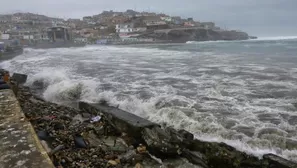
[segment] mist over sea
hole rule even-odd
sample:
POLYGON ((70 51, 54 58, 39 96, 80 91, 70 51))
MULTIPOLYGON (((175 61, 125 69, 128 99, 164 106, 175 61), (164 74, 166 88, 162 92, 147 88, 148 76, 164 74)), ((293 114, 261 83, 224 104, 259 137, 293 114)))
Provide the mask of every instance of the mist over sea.
POLYGON ((23 55, 18 56, 11 60, 0 63, 0 67, 13 72, 29 74, 27 85, 39 92, 46 100, 61 104, 70 105, 79 100, 90 102, 97 102, 103 99, 107 100, 110 104, 160 124, 172 126, 178 129, 185 129, 191 132, 198 138, 204 140, 225 142, 240 150, 260 156, 265 153, 271 152, 297 162, 297 37, 290 38, 269 38, 245 41, 191 42, 184 44, 135 45, 127 46, 89 46, 82 48, 70 48, 38 50, 26 49, 23 55))

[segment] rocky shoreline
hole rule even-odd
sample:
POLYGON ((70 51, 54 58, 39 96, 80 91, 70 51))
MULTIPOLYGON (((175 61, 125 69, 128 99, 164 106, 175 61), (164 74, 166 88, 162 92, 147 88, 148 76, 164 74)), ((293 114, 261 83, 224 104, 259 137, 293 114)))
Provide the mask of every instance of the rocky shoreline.
POLYGON ((99 104, 90 104, 83 102, 79 103, 80 109, 76 109, 59 105, 45 101, 41 98, 32 94, 29 87, 19 86, 16 92, 21 107, 26 117, 32 124, 38 136, 53 162, 56 167, 132 167, 140 168, 145 167, 162 167, 166 168, 181 167, 224 168, 297 168, 297 164, 272 154, 265 155, 260 159, 257 157, 241 152, 226 144, 213 142, 206 142, 195 139, 192 134, 184 130, 175 130, 172 128, 162 128, 157 124, 146 121, 137 121, 137 123, 133 123, 133 118, 129 121, 124 117, 116 116, 120 113, 127 113, 115 107, 110 107, 107 103, 103 101, 99 104))

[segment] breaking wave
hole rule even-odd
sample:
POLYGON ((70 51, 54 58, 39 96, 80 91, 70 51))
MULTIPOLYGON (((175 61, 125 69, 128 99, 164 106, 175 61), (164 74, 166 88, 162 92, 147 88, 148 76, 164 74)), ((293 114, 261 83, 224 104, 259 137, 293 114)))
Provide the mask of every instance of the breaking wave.
POLYGON ((297 39, 297 36, 278 36, 274 37, 260 37, 257 39, 253 39, 256 40, 288 40, 297 39))
MULTIPOLYGON (((76 101, 98 102, 103 99, 110 104, 163 125, 173 126, 178 129, 185 129, 191 132, 198 138, 203 140, 225 142, 239 149, 260 157, 266 153, 274 153, 289 159, 297 161, 297 135, 296 131, 297 117, 295 113, 297 109, 296 101, 297 93, 297 71, 295 67, 297 60, 291 54, 283 55, 281 62, 274 54, 261 53, 252 45, 247 52, 237 52, 231 44, 209 51, 206 44, 206 49, 188 48, 188 45, 164 45, 142 48, 135 46, 92 46, 74 49, 60 49, 38 50, 26 49, 24 54, 9 61, 1 62, 0 66, 14 72, 25 73, 29 75, 27 85, 34 89, 47 100, 60 104, 71 105, 76 101)), ((287 50, 284 46, 280 52, 287 50)))

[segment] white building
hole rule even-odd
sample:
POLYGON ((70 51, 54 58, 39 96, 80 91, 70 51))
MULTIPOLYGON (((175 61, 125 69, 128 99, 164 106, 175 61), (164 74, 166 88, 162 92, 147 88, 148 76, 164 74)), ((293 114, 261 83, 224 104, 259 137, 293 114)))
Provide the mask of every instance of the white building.
POLYGON ((0 39, 7 40, 11 37, 10 36, 9 34, 1 34, 0 32, 0 39))
POLYGON ((121 33, 130 33, 134 32, 134 24, 132 23, 125 23, 121 24, 117 24, 116 27, 116 33, 120 34, 121 33))

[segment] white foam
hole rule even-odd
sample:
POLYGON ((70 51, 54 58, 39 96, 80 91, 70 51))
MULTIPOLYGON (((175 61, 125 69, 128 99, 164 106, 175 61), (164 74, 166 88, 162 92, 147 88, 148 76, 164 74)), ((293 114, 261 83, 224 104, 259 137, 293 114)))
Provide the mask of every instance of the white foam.
POLYGON ((288 40, 297 39, 297 36, 276 36, 274 37, 258 37, 258 39, 253 39, 253 41, 255 41, 259 40, 257 41, 262 40, 260 41, 264 40, 262 41, 269 40, 275 40, 273 41, 280 40, 288 40))
MULTIPOLYGON (((27 85, 32 86, 38 81, 42 81, 45 86, 43 94, 44 98, 52 102, 63 103, 77 99, 89 102, 97 102, 102 99, 107 100, 110 104, 158 123, 172 126, 178 129, 185 129, 195 134, 196 138, 212 141, 224 142, 233 146, 240 150, 255 154, 260 157, 264 154, 272 152, 293 160, 297 159, 295 149, 287 149, 280 141, 288 137, 281 138, 275 135, 257 136, 259 132, 269 128, 277 129, 281 132, 287 132, 286 136, 296 139, 296 134, 292 133, 297 127, 289 124, 287 120, 281 118, 280 114, 287 114, 289 117, 293 115, 291 111, 288 111, 281 107, 294 101, 290 99, 276 98, 269 98, 249 99, 248 95, 257 91, 255 87, 264 86, 268 84, 283 87, 289 91, 296 90, 296 82, 292 80, 288 81, 276 81, 268 79, 257 79, 252 76, 262 75, 273 78, 279 75, 273 72, 266 73, 262 71, 267 69, 267 65, 248 63, 240 65, 232 62, 239 58, 235 55, 229 54, 217 54, 213 52, 199 52, 177 51, 154 48, 145 48, 114 46, 88 46, 83 48, 67 49, 69 48, 41 50, 26 49, 24 54, 12 60, 0 63, 5 68, 13 72, 16 71, 29 74, 27 85), (258 114, 270 114, 281 119, 279 125, 262 121, 258 118, 258 114), (255 135, 250 137, 236 129, 242 126, 255 129, 255 135), (228 76, 239 71, 249 75, 249 78, 239 75, 228 76), (231 121, 235 124, 227 127, 227 121, 231 121), (273 137, 267 140, 268 136, 273 137)), ((291 76, 295 74, 296 69, 290 69, 291 76)), ((286 67, 281 70, 287 72, 286 67)))

